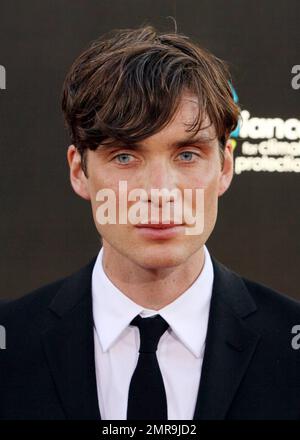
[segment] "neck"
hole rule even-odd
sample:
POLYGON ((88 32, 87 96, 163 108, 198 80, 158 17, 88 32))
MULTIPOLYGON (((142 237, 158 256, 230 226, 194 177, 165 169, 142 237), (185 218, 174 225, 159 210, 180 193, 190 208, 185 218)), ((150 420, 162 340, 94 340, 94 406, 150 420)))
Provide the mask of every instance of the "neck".
POLYGON ((108 245, 103 240, 103 258, 102 262, 104 271, 113 284, 124 294, 133 301, 143 307, 155 310, 159 310, 174 301, 192 285, 203 269, 205 256, 203 245, 198 251, 193 254, 182 264, 174 267, 149 269, 150 268, 144 268, 120 253, 115 249, 108 245))

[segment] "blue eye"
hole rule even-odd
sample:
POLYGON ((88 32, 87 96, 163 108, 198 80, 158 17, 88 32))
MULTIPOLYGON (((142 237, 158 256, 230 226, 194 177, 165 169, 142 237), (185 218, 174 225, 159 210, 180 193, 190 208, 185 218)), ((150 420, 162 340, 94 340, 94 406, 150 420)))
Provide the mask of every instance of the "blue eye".
POLYGON ((199 156, 196 153, 188 151, 183 151, 185 152, 180 153, 180 155, 185 155, 185 158, 189 159, 187 160, 188 162, 192 160, 192 155, 196 155, 199 156))
MULTIPOLYGON (((119 159, 123 157, 124 159, 124 157, 127 158, 132 155, 124 153, 123 153, 117 155, 113 158, 116 159, 118 158, 119 159)), ((122 159, 119 163, 125 164, 129 162, 125 160, 126 161, 122 161, 122 159)))

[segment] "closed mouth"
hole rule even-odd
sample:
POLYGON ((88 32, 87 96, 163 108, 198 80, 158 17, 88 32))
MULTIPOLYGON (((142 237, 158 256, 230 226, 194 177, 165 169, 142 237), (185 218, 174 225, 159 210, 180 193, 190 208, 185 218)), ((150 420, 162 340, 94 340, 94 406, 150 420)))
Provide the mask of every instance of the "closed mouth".
POLYGON ((147 224, 139 224, 135 225, 136 227, 141 228, 161 229, 165 229, 172 228, 178 226, 184 226, 181 224, 172 223, 166 224, 161 224, 163 223, 157 224, 153 224, 149 223, 147 224))

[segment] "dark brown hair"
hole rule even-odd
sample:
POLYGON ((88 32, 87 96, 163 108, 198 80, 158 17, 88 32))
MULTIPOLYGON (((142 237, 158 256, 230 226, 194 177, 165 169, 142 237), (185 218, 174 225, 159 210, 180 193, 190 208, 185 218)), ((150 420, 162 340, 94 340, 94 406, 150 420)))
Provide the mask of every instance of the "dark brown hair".
POLYGON ((191 41, 187 36, 176 33, 160 33, 150 25, 134 29, 120 29, 104 35, 95 41, 75 60, 64 81, 62 95, 62 108, 71 140, 81 154, 84 170, 87 176, 84 154, 87 149, 95 150, 101 143, 107 143, 111 140, 129 144, 138 142, 156 133, 166 126, 175 113, 183 91, 187 90, 196 95, 199 101, 199 112, 189 131, 199 131, 206 113, 215 128, 222 152, 231 131, 235 129, 238 122, 239 108, 234 102, 230 85, 231 78, 226 64, 218 58, 191 41))

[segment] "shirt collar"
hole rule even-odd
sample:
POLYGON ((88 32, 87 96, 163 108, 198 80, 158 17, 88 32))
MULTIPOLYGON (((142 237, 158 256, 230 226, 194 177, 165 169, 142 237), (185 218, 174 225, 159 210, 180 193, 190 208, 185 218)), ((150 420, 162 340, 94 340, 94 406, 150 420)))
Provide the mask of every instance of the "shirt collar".
POLYGON ((171 303, 159 310, 146 309, 133 301, 129 298, 113 284, 104 271, 102 263, 103 253, 103 246, 100 250, 93 269, 92 278, 92 291, 94 324, 104 353, 114 344, 121 334, 129 325, 132 319, 139 314, 143 316, 148 316, 156 314, 160 314, 166 321, 169 325, 171 329, 186 347, 189 350, 197 357, 203 356, 205 343, 214 275, 212 262, 209 252, 204 244, 204 255, 205 253, 204 265, 200 274, 190 287, 171 303))

